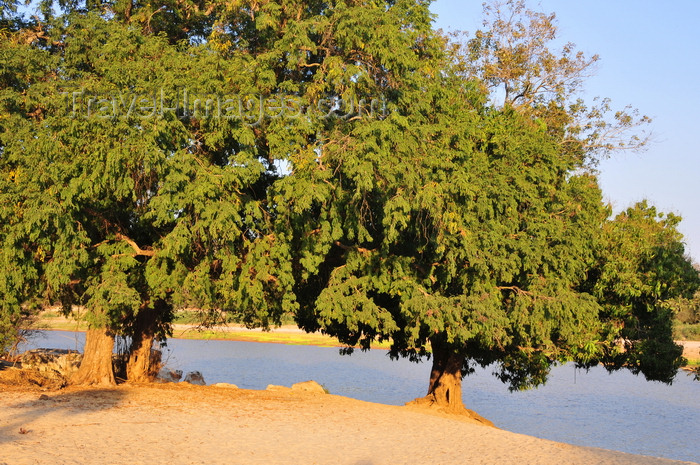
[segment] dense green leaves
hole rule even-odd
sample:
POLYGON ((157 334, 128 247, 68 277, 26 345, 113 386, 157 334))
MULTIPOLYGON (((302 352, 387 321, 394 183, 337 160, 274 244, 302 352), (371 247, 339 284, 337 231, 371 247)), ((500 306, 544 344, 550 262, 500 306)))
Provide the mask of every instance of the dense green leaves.
MULTIPOLYGON (((327 242, 326 261, 318 267, 325 283, 314 304, 317 324, 347 343, 367 347, 375 338, 392 340, 392 354, 417 358, 426 353, 435 337, 439 337, 470 361, 485 364, 500 360, 500 376, 517 387, 542 382, 546 367, 553 361, 581 357, 594 340, 598 307, 592 296, 577 292, 576 287, 585 277, 586 266, 591 263, 594 237, 605 216, 595 179, 587 175, 572 175, 573 162, 557 156, 556 146, 545 133, 514 112, 456 111, 450 115, 449 134, 436 134, 426 139, 420 113, 415 125, 406 125, 403 118, 390 118, 376 126, 373 141, 367 133, 344 146, 342 164, 330 167, 337 175, 328 181, 350 190, 318 215, 327 218, 317 235, 327 242), (371 161, 388 145, 391 164, 371 161), (397 125, 384 133, 381 126, 397 125), (337 208, 337 202, 345 202, 345 208, 337 208)), ((307 285, 318 288, 312 278, 307 285)))
POLYGON ((248 322, 266 325, 279 320, 281 313, 295 307, 283 274, 288 261, 283 248, 272 253, 261 252, 270 217, 265 207, 265 192, 257 186, 273 175, 259 156, 255 131, 241 119, 222 120, 195 108, 195 97, 211 95, 213 89, 233 95, 254 87, 241 72, 247 65, 247 57, 220 59, 206 47, 176 47, 163 36, 145 35, 130 27, 91 15, 70 17, 68 28, 53 31, 63 44, 55 53, 15 43, 4 44, 5 58, 27 82, 21 87, 8 80, 3 89, 2 180, 3 302, 8 310, 35 296, 50 302, 60 301, 68 312, 72 305, 87 305, 90 325, 121 331, 142 308, 148 308, 156 298, 177 306, 194 306, 205 311, 230 309, 245 314, 248 322), (186 92, 192 99, 188 106, 186 92))
POLYGON ((666 215, 659 213, 644 201, 623 212, 604 225, 602 239, 603 244, 597 264, 590 272, 592 291, 603 307, 600 317, 604 325, 603 336, 616 343, 605 351, 603 359, 612 369, 628 368, 637 373, 641 372, 649 379, 670 382, 682 362, 682 347, 674 344, 672 337, 672 299, 691 298, 700 285, 700 277, 685 255, 681 236, 676 227, 681 219, 673 214, 666 215))

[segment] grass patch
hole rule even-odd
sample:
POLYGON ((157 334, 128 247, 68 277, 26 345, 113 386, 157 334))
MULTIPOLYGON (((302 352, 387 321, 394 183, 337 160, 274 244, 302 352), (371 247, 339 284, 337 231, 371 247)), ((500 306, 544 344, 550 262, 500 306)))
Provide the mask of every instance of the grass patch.
MULTIPOLYGON (((318 333, 289 332, 285 331, 255 331, 239 330, 233 329, 224 331, 189 329, 177 330, 173 332, 173 338, 190 339, 217 340, 229 340, 251 342, 270 343, 274 343, 294 345, 307 345, 321 347, 344 347, 335 338, 318 333)), ((389 344, 385 342, 380 344, 373 344, 371 348, 378 349, 389 349, 389 344)))
POLYGON ((59 314, 52 314, 49 312, 40 315, 37 321, 36 329, 41 330, 51 330, 74 331, 84 331, 87 327, 85 323, 79 319, 63 316, 59 314))
POLYGON ((674 339, 679 340, 700 340, 700 324, 689 324, 675 323, 673 329, 673 333, 674 339))

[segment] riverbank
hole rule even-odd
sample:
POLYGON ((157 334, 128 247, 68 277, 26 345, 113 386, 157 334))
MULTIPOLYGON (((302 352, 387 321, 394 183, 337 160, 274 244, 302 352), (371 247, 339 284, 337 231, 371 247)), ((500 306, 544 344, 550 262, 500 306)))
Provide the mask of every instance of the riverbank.
MULTIPOLYGON (((343 347, 336 339, 322 333, 308 333, 293 325, 285 325, 265 330, 257 328, 251 329, 236 324, 222 325, 205 328, 192 324, 174 323, 172 338, 185 339, 208 340, 226 340, 250 342, 275 343, 298 345, 310 345, 320 347, 343 347)), ((85 324, 75 319, 59 315, 54 312, 45 312, 37 322, 37 328, 43 330, 82 331, 86 330, 85 324)), ((372 348, 382 349, 390 346, 385 343, 372 344, 372 348)))
POLYGON ((567 464, 666 465, 688 463, 591 448, 574 446, 517 434, 481 425, 462 417, 412 408, 368 403, 339 396, 285 391, 258 391, 212 386, 195 386, 180 383, 176 384, 132 386, 125 385, 106 389, 67 389, 51 392, 9 388, 0 399, 0 463, 21 465, 67 463, 96 464, 145 463, 192 464, 327 464, 370 465, 425 464, 542 465, 567 464))

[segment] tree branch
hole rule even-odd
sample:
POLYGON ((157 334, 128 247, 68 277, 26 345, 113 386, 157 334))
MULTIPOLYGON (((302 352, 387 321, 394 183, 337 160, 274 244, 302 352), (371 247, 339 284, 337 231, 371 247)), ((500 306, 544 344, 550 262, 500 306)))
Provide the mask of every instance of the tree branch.
POLYGON ((135 241, 124 235, 118 232, 115 236, 117 240, 121 240, 125 242, 130 245, 135 252, 134 256, 146 256, 151 257, 155 255, 155 252, 152 250, 145 250, 140 248, 135 241))
POLYGON ((501 290, 509 290, 514 292, 518 294, 526 295, 535 298, 533 299, 554 300, 557 298, 534 293, 533 292, 524 290, 517 286, 496 286, 496 289, 501 290))
POLYGON ((339 241, 335 241, 334 244, 344 250, 350 251, 351 250, 355 250, 363 254, 371 253, 370 252, 370 250, 362 247, 354 247, 343 244, 339 241))

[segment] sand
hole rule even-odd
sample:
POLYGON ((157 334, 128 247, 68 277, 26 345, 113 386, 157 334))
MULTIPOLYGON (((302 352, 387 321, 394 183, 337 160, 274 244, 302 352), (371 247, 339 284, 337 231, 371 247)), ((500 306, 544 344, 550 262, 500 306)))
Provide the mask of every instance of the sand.
POLYGON ((578 447, 513 433, 481 425, 462 417, 437 413, 423 409, 375 404, 332 395, 285 391, 257 391, 180 383, 136 386, 123 385, 107 389, 66 388, 55 392, 1 387, 0 398, 0 464, 16 465, 33 464, 134 464, 192 464, 389 465, 412 464, 418 465, 483 464, 505 465, 618 464, 641 465, 685 463, 591 448, 578 447))
POLYGON ((700 359, 700 341, 676 341, 684 347, 683 356, 687 358, 696 360, 700 359))

